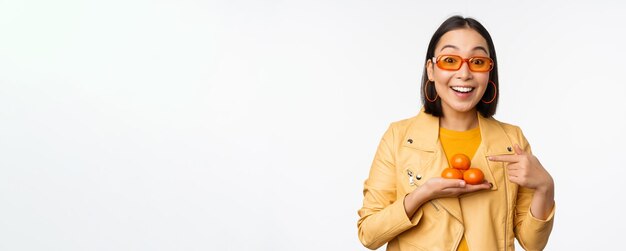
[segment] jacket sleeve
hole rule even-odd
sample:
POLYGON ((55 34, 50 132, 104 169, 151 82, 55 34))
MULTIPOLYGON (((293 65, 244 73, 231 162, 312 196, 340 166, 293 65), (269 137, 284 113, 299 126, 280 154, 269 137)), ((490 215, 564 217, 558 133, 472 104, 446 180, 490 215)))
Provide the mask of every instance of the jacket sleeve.
POLYGON ((421 207, 410 220, 407 216, 404 207, 403 199, 396 200, 396 198, 404 198, 406 194, 397 197, 395 155, 396 150, 395 133, 392 124, 384 135, 379 145, 372 164, 368 178, 365 182, 363 191, 364 195, 363 204, 362 208, 358 212, 360 218, 358 222, 358 232, 359 238, 363 245, 368 248, 373 250, 378 248, 391 240, 401 233, 417 224, 423 213, 421 207))
MULTIPOLYGON (((526 188, 520 186, 517 194, 517 198, 515 210, 515 228, 514 228, 516 236, 521 246, 526 250, 543 250, 547 244, 549 236, 553 227, 553 219, 555 211, 555 207, 553 207, 547 219, 545 220, 540 220, 533 216, 530 210, 530 206, 534 192, 534 190, 526 188)), ((532 154, 532 151, 528 142, 520 130, 518 130, 521 141, 520 147, 521 147, 527 152, 532 154)))

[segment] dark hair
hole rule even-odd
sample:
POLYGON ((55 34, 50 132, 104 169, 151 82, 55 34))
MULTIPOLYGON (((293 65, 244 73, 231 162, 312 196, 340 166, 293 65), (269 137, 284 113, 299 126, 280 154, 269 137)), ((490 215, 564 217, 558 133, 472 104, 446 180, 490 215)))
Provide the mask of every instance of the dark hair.
POLYGON ((457 15, 449 18, 443 22, 433 35, 431 39, 427 50, 424 70, 421 87, 421 99, 426 113, 439 117, 443 116, 441 101, 440 97, 434 102, 428 102, 425 95, 431 98, 436 96, 436 91, 433 83, 426 86, 429 81, 426 68, 428 60, 433 58, 435 49, 441 37, 446 33, 453 30, 468 28, 475 30, 486 40, 488 47, 490 57, 494 62, 494 66, 489 75, 489 81, 493 81, 497 89, 493 91, 493 85, 488 84, 482 100, 490 100, 495 93, 496 96, 492 103, 487 104, 479 101, 476 107, 479 113, 484 117, 490 117, 495 114, 497 106, 499 94, 498 67, 494 44, 489 33, 482 24, 472 18, 464 18, 457 15))

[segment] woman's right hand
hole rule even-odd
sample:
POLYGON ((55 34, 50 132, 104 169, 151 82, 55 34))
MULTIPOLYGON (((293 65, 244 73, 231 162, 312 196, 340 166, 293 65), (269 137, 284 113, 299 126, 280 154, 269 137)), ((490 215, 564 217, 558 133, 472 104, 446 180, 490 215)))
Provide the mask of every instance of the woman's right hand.
POLYGON ((439 198, 450 197, 457 197, 463 194, 483 190, 490 189, 492 185, 486 179, 483 183, 475 185, 467 184, 464 180, 450 179, 446 179, 438 177, 430 179, 421 186, 405 196, 404 201, 404 206, 408 217, 411 218, 418 208, 428 201, 439 198))

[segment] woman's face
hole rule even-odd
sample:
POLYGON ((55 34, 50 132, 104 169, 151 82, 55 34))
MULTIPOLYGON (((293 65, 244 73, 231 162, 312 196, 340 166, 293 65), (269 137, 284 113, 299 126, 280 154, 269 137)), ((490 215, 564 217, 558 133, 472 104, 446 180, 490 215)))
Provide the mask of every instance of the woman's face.
MULTIPOLYGON (((472 72, 468 67, 467 61, 463 63, 460 69, 452 71, 440 69, 436 66, 432 58, 427 61, 427 73, 430 80, 435 82, 436 91, 442 101, 442 107, 444 115, 454 113, 474 112, 476 106, 483 96, 487 87, 489 79, 489 72, 472 72)), ((488 46, 486 41, 477 31, 467 28, 449 31, 443 35, 437 45, 434 52, 435 57, 445 54, 457 55, 465 59, 476 56, 489 57, 488 46)))

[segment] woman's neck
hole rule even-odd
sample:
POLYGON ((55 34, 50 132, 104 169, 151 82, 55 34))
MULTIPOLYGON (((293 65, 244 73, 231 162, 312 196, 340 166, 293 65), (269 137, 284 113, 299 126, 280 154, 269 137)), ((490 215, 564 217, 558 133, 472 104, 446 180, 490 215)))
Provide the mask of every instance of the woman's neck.
POLYGON ((478 119, 475 108, 472 110, 467 112, 463 112, 449 111, 444 113, 444 116, 440 117, 440 127, 451 130, 458 131, 466 131, 478 127, 478 119))

